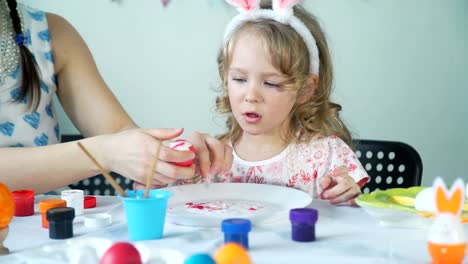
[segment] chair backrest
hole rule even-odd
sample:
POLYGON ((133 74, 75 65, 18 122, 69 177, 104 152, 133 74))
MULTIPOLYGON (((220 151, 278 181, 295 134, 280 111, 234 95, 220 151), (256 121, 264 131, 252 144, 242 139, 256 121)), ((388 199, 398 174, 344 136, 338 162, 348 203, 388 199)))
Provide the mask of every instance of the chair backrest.
POLYGON ((389 141, 367 140, 353 140, 354 148, 357 156, 371 178, 362 188, 363 193, 368 193, 378 189, 383 190, 391 188, 405 188, 413 186, 419 186, 421 183, 423 167, 421 158, 417 151, 412 147, 405 143, 389 141))
MULTIPOLYGON (((91 195, 116 195, 116 191, 109 183, 105 178, 105 177, 99 174, 99 175, 77 182, 69 185, 70 188, 75 189, 79 189, 83 190, 86 195, 90 194, 91 195)), ((110 174, 114 177, 115 181, 125 190, 132 190, 133 181, 127 178, 115 173, 111 172, 110 174)), ((62 135, 62 139, 61 142, 66 142, 78 140, 82 139, 83 137, 79 135, 62 135)))

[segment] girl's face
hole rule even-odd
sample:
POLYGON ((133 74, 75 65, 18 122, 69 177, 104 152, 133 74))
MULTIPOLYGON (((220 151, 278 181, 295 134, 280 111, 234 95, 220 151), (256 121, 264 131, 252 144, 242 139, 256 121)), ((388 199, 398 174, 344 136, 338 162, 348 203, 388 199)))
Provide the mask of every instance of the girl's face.
POLYGON ((227 83, 229 99, 233 114, 239 124, 245 133, 253 135, 281 136, 287 131, 290 119, 290 112, 296 101, 297 92, 286 90, 280 87, 279 84, 286 81, 286 77, 273 66, 271 62, 271 58, 267 47, 262 39, 249 32, 244 32, 238 36, 232 48, 232 54, 231 63, 228 69, 227 76, 227 83))

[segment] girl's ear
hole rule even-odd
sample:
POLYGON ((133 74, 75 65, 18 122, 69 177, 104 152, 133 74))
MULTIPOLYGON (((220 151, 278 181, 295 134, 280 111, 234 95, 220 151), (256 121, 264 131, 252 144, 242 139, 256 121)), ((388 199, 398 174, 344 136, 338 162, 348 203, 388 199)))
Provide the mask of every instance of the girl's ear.
POLYGON ((314 94, 318 84, 318 80, 319 80, 318 76, 314 74, 310 74, 307 80, 305 87, 300 90, 297 97, 297 103, 302 104, 308 101, 314 94))

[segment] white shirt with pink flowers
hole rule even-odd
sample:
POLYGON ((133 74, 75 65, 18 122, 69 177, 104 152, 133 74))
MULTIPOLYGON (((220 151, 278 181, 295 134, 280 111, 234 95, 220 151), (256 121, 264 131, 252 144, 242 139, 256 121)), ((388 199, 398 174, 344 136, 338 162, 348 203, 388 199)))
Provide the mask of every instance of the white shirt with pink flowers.
POLYGON ((234 156, 233 165, 229 173, 212 177, 211 182, 237 182, 267 184, 286 186, 302 190, 316 196, 320 192, 317 179, 330 174, 338 167, 343 165, 347 167, 350 175, 361 187, 366 183, 369 177, 351 148, 343 141, 339 138, 335 136, 324 137, 320 136, 308 142, 293 143, 277 155, 269 159, 260 161, 247 161, 242 159, 234 152, 234 156))

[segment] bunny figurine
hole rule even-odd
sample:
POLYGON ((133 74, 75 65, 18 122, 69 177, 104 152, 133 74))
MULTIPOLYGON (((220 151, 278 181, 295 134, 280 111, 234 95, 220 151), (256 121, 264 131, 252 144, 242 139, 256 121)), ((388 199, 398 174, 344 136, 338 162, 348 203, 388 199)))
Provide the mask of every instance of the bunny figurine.
POLYGON ((461 179, 457 179, 449 191, 448 191, 444 182, 441 178, 436 178, 433 186, 434 190, 437 215, 429 231, 427 245, 434 264, 461 264, 466 253, 467 243, 464 237, 464 231, 459 217, 463 208, 465 193, 464 195, 465 187, 463 182, 461 179))

